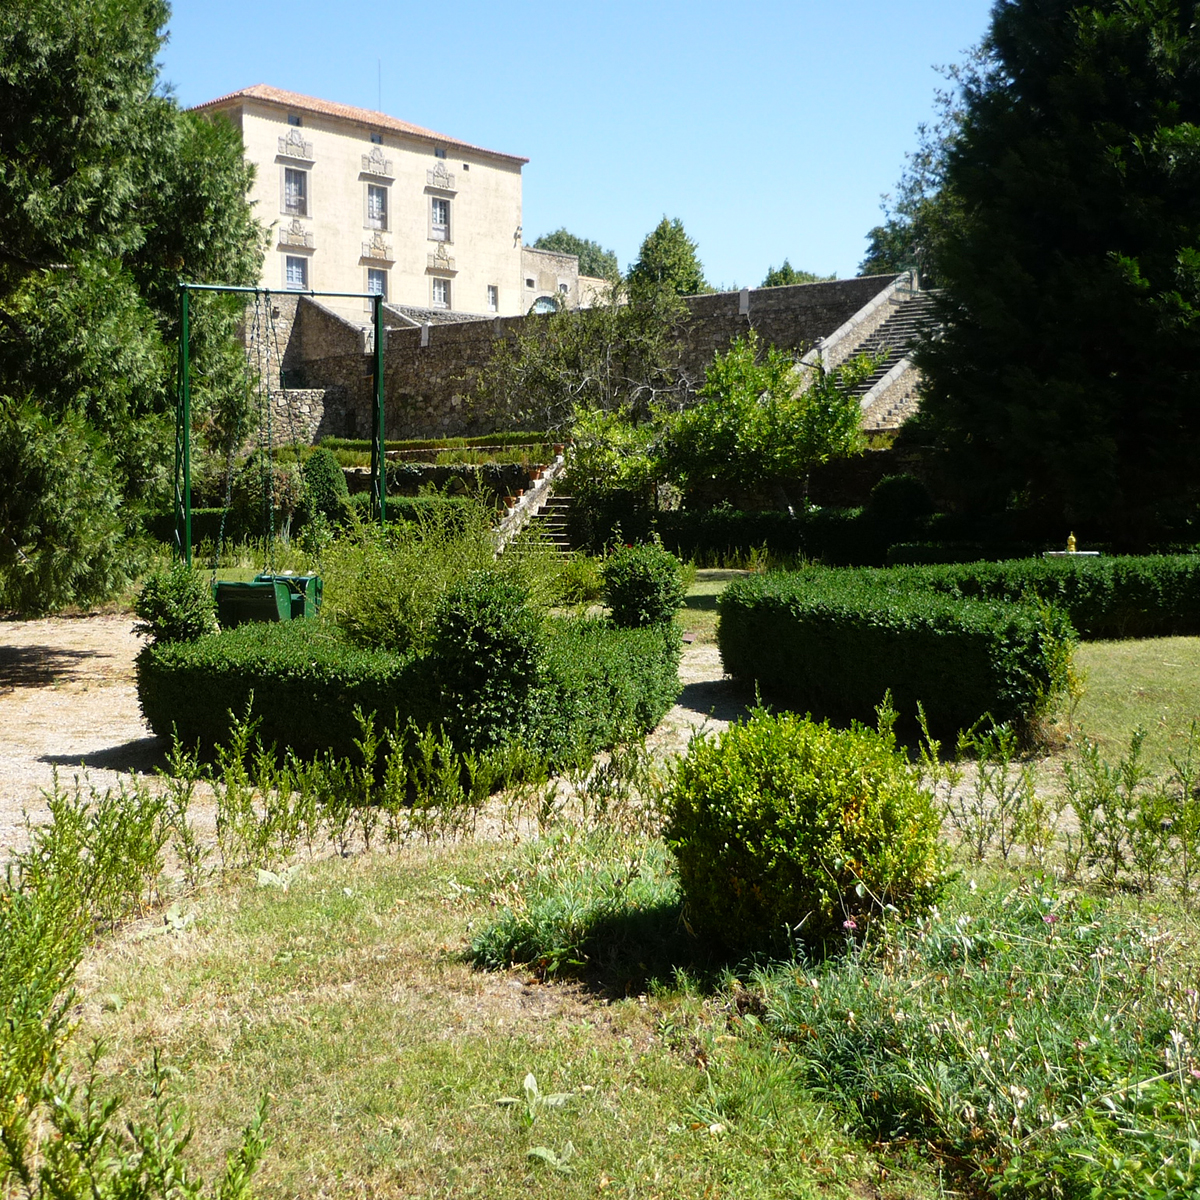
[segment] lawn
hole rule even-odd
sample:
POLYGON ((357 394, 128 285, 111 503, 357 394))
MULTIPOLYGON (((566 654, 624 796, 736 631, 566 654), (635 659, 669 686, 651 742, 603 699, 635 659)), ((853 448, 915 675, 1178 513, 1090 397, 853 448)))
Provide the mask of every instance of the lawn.
POLYGON ((529 1196, 742 1196, 935 1195, 934 1180, 901 1172, 876 1194, 882 1170, 871 1151, 842 1133, 832 1113, 799 1097, 793 1072, 772 1050, 739 1039, 739 1015, 726 990, 706 995, 684 981, 623 997, 575 983, 543 984, 526 969, 487 973, 468 966, 463 953, 470 935, 493 917, 519 848, 466 843, 307 863, 285 889, 244 881, 188 899, 171 927, 153 919, 94 949, 80 973, 79 1048, 99 1036, 108 1048, 103 1071, 138 1104, 144 1102, 149 1048, 160 1047, 196 1131, 191 1157, 211 1171, 221 1161, 264 1090, 269 1095, 269 1148, 260 1175, 261 1195, 529 1196))
POLYGON ((1169 756, 1185 753, 1192 722, 1200 720, 1200 637, 1174 637, 1118 642, 1092 642, 1079 645, 1075 662, 1082 675, 1084 690, 1074 718, 1084 733, 1099 742, 1103 754, 1113 760, 1128 748, 1131 732, 1139 726, 1146 730, 1144 753, 1148 765, 1157 772, 1169 771, 1169 756))

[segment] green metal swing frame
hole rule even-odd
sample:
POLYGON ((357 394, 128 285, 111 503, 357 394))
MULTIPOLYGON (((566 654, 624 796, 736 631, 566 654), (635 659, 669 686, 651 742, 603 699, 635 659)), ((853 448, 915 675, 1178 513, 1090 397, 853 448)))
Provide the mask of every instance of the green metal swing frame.
MULTIPOLYGON (((373 364, 373 407, 370 479, 372 517, 386 524, 386 475, 384 397, 384 353, 383 296, 377 293, 300 290, 275 291, 271 289, 246 286, 190 283, 180 281, 178 285, 180 300, 180 330, 175 439, 174 490, 174 540, 176 554, 188 567, 192 567, 191 486, 190 296, 194 293, 210 292, 240 294, 262 298, 268 303, 273 295, 360 299, 371 301, 374 333, 373 364)), ((294 615, 311 614, 312 606, 320 604, 320 583, 317 579, 310 597, 306 590, 298 601, 293 588, 288 587, 288 612, 294 615)), ((278 616, 270 619, 284 619, 282 596, 275 599, 278 616)), ((248 615, 254 606, 252 602, 244 619, 264 619, 248 615)), ((271 579, 286 580, 282 575, 271 579)))

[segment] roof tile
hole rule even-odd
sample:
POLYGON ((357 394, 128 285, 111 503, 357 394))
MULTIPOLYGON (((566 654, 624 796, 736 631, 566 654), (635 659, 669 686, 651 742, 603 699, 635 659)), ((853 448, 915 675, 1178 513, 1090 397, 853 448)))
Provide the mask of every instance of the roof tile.
POLYGON ((528 158, 492 151, 400 120, 379 112, 323 100, 262 84, 256 84, 193 107, 190 111, 201 111, 226 106, 239 100, 252 99, 278 105, 290 109, 352 121, 377 130, 400 133, 422 140, 479 153, 521 164, 528 163, 528 158))

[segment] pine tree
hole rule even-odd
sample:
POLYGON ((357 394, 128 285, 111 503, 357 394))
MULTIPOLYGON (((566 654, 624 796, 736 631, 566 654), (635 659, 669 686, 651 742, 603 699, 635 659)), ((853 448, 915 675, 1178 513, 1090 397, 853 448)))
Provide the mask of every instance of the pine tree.
POLYGON ((680 218, 670 220, 664 216, 661 222, 642 242, 638 259, 629 270, 628 279, 632 299, 636 302, 642 297, 655 292, 663 292, 677 296, 693 295, 709 290, 697 254, 697 244, 687 235, 680 218))

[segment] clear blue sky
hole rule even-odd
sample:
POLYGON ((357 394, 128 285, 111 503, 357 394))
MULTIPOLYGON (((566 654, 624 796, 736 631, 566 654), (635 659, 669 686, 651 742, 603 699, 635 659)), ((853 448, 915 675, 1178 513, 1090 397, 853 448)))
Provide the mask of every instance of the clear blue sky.
POLYGON ((879 196, 893 188, 941 81, 935 66, 957 61, 986 31, 992 0, 769 0, 746 4, 700 0, 573 0, 548 4, 453 0, 367 4, 357 0, 176 0, 162 57, 162 78, 188 106, 258 82, 377 110, 461 139, 531 159, 523 174, 525 241, 562 226, 616 251, 623 267, 636 257, 642 237, 665 215, 682 218, 713 284, 755 285, 786 256, 796 268, 852 276, 865 250, 865 233, 880 220, 879 196))

